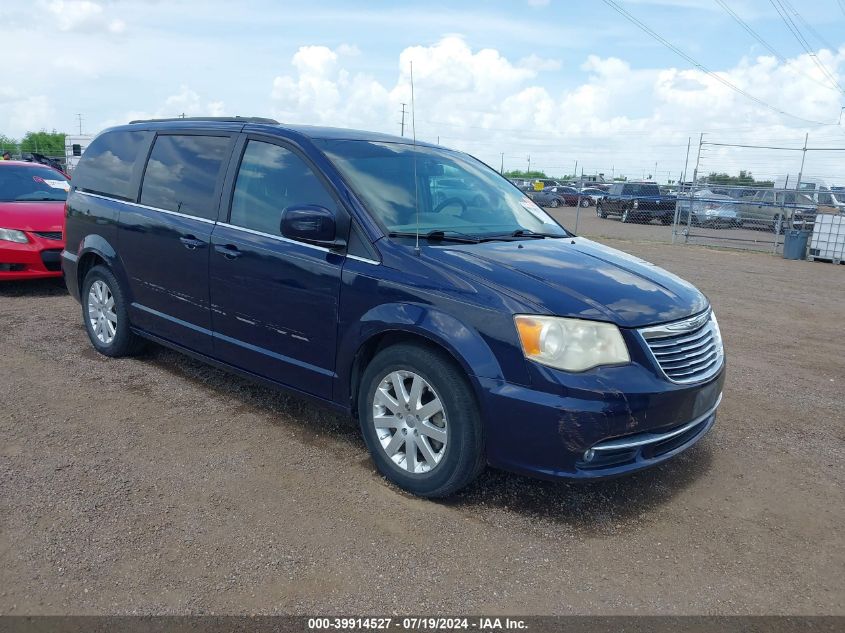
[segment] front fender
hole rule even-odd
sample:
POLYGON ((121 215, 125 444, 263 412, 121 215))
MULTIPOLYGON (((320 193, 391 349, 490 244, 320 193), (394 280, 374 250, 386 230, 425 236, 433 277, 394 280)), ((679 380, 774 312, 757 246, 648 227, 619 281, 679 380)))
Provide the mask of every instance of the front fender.
POLYGON ((351 373, 356 357, 374 338, 389 333, 406 333, 422 337, 443 348, 457 361, 477 388, 476 376, 500 380, 505 379, 499 362, 488 344, 477 330, 451 315, 431 306, 412 303, 388 303, 373 307, 361 317, 356 325, 348 329, 339 342, 337 364, 340 381, 337 402, 348 402, 351 395, 351 373))

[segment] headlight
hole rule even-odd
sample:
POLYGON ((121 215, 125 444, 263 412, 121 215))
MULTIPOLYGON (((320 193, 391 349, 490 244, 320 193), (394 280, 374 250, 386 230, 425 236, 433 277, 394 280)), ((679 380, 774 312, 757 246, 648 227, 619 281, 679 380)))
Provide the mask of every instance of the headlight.
POLYGON ((724 354, 724 349, 723 342, 719 326, 716 317, 715 313, 711 310, 711 317, 713 331, 714 341, 716 345, 717 353, 721 355, 724 354))
POLYGON ((517 315, 515 321, 524 354, 527 358, 552 367, 573 372, 583 371, 601 365, 617 364, 631 362, 627 347, 617 326, 610 323, 547 316, 517 315))
POLYGON ((28 243, 28 239, 24 233, 20 231, 12 229, 8 229, 0 228, 0 240, 4 241, 8 241, 18 243, 28 243))

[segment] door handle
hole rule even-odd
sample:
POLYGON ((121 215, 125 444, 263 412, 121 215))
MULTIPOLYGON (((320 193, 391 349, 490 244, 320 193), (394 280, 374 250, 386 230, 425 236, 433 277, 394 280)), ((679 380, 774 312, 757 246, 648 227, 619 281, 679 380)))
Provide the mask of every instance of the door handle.
POLYGON ((189 250, 194 250, 205 246, 205 242, 196 238, 195 236, 191 235, 179 237, 180 242, 189 250))
POLYGON ((234 259, 241 256, 243 253, 235 246, 231 244, 222 245, 219 244, 215 245, 215 251, 221 254, 228 259, 234 259))

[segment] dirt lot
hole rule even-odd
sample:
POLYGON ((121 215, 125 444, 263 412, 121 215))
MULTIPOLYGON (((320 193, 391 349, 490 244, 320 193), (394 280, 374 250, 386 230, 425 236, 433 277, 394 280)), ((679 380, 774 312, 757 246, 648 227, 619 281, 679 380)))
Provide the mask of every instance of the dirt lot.
POLYGON ((607 243, 658 263, 696 283, 709 295, 720 318, 729 357, 729 376, 717 426, 697 447, 662 467, 624 479, 592 484, 545 483, 490 470, 467 492, 443 504, 414 499, 387 485, 375 472, 353 424, 303 401, 262 388, 157 347, 137 359, 113 361, 96 355, 86 339, 77 305, 53 282, 0 286, 2 373, 0 380, 0 613, 182 613, 186 612, 409 613, 668 613, 845 614, 845 493, 843 426, 845 419, 845 268, 823 263, 791 262, 761 254, 606 239, 607 243))

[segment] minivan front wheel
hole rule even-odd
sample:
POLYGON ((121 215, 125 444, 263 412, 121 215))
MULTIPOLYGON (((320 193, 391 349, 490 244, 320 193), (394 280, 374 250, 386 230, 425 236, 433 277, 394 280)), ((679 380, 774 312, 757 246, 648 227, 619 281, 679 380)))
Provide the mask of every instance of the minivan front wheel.
POLYGON ((83 283, 82 302, 83 319, 90 341, 97 351, 107 356, 116 357, 131 355, 139 351, 143 343, 142 339, 130 331, 124 294, 117 279, 109 269, 103 266, 95 266, 86 275, 83 283))
POLYGON ((376 356, 366 369, 360 384, 358 410, 363 436, 377 467, 382 474, 402 488, 420 496, 441 497, 454 493, 472 481, 484 467, 484 459, 480 415, 470 386, 462 371, 444 354, 417 344, 400 344, 385 349, 376 356))

